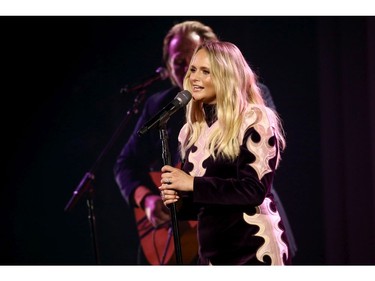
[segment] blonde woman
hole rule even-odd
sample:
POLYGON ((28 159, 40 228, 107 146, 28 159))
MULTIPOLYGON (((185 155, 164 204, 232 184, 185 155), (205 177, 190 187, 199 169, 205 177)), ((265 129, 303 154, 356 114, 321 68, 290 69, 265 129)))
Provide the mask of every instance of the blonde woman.
POLYGON ((178 208, 178 217, 184 219, 196 218, 198 222, 199 264, 226 265, 278 265, 291 264, 286 233, 271 191, 275 171, 280 161, 280 155, 285 146, 285 140, 282 125, 277 113, 266 106, 260 89, 257 85, 257 78, 240 51, 234 44, 227 42, 203 42, 195 51, 184 79, 184 88, 192 93, 192 101, 186 106, 186 123, 182 128, 178 137, 183 163, 181 170, 167 165, 162 168, 161 186, 159 187, 164 204, 176 203, 178 208))

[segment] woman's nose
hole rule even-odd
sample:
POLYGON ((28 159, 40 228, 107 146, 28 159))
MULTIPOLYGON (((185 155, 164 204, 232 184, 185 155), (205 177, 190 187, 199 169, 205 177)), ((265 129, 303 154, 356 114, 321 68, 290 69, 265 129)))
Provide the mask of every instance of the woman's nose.
POLYGON ((190 76, 190 80, 193 81, 197 81, 197 76, 195 72, 191 72, 190 76))

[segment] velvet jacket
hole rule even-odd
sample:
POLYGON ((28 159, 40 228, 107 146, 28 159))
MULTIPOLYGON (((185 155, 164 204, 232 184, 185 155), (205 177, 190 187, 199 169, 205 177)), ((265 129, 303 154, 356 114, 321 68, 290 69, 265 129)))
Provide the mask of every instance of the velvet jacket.
MULTIPOLYGON (((213 159, 207 148, 207 141, 211 132, 220 126, 217 120, 213 119, 211 106, 205 106, 206 116, 206 122, 196 143, 186 151, 182 167, 184 171, 194 176, 194 191, 183 193, 179 208, 179 216, 186 218, 197 216, 198 224, 199 255, 201 264, 234 265, 250 264, 261 265, 281 265, 289 263, 288 244, 282 221, 270 191, 273 180, 278 154, 278 147, 274 133, 273 120, 269 118, 269 108, 252 105, 248 110, 238 138, 240 142, 240 152, 234 162, 222 159, 213 159)), ((179 142, 185 142, 187 138, 187 127, 186 123, 179 133, 179 142)))

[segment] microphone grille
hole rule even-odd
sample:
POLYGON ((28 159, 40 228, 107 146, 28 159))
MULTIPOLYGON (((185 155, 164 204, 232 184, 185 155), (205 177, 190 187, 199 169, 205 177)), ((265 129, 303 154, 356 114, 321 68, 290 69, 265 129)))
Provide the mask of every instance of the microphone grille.
POLYGON ((184 90, 180 92, 176 95, 175 99, 179 100, 180 106, 182 107, 186 105, 187 105, 187 103, 191 100, 192 96, 190 92, 186 90, 184 90))

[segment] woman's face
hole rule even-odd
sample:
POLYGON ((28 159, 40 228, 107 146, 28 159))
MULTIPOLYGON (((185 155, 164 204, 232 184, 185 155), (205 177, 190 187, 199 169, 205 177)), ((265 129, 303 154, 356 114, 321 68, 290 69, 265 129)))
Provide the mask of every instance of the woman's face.
POLYGON ((188 34, 178 34, 172 38, 169 44, 169 56, 168 69, 170 73, 170 76, 176 85, 183 89, 183 80, 188 69, 189 65, 191 59, 195 49, 201 42, 201 38, 197 33, 193 32, 188 34))
POLYGON ((200 101, 207 104, 212 104, 216 103, 216 93, 211 76, 211 67, 207 51, 204 49, 200 49, 195 55, 192 59, 192 62, 190 68, 190 75, 189 79, 191 86, 192 92, 192 96, 195 101, 200 101))

